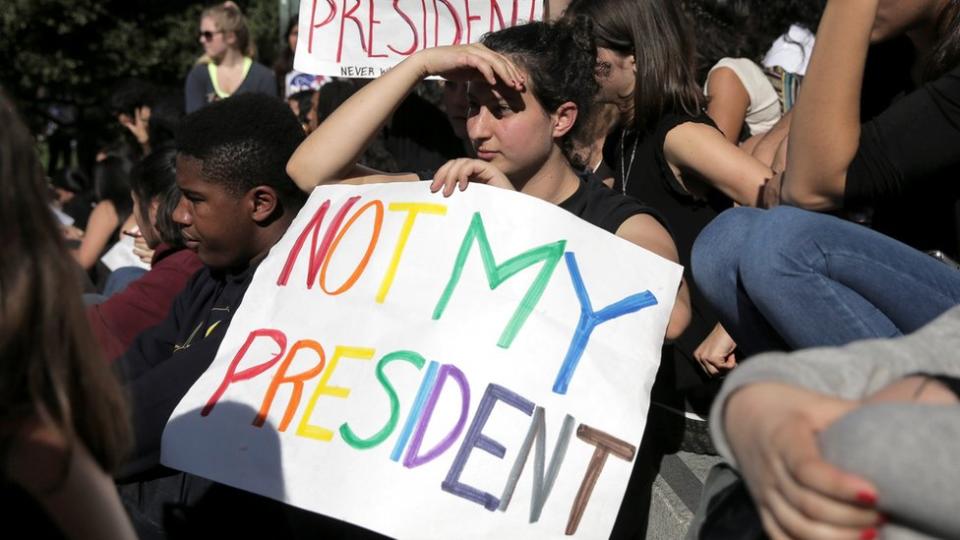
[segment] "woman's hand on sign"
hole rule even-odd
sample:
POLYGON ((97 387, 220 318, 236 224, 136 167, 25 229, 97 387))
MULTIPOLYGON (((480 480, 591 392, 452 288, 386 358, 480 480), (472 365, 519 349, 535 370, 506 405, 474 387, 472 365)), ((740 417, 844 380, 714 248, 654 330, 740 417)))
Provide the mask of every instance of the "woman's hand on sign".
POLYGON ((493 51, 481 44, 470 44, 431 48, 424 50, 417 54, 422 63, 423 76, 441 76, 449 80, 461 81, 482 80, 493 86, 499 81, 518 90, 522 90, 525 80, 525 74, 508 57, 493 51))
POLYGON ((824 460, 819 450, 817 434, 858 406, 857 402, 840 399, 778 383, 765 382, 750 384, 736 391, 726 403, 723 419, 727 439, 751 495, 758 507, 766 532, 774 539, 861 538, 867 530, 874 533, 881 516, 875 509, 877 489, 866 480, 838 469, 824 460))
POLYGON ((458 186, 461 192, 466 189, 470 182, 478 182, 505 189, 515 190, 515 188, 502 172, 490 163, 479 159, 462 158, 449 161, 437 171, 430 187, 434 193, 442 189, 445 197, 452 195, 458 186))

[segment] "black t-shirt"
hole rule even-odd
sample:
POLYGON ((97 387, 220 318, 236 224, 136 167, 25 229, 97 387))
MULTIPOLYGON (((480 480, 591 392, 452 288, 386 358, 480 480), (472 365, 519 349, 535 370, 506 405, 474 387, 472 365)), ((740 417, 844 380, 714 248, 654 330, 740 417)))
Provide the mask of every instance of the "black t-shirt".
POLYGON ((858 150, 847 171, 844 198, 844 207, 874 206, 873 226, 876 230, 921 250, 939 249, 953 256, 960 254, 958 202, 960 198, 960 65, 940 78, 898 101, 877 117, 863 125, 858 150))
MULTIPOLYGON (((640 203, 636 200, 619 192, 612 190, 602 183, 601 179, 594 173, 588 171, 577 172, 581 181, 577 191, 565 200, 558 204, 559 207, 570 212, 584 220, 609 232, 615 234, 624 221, 637 214, 649 214, 670 231, 668 224, 656 210, 640 203)), ((423 170, 416 173, 420 181, 432 181, 435 175, 436 170, 423 170)))
POLYGON ((624 221, 637 214, 646 214, 650 215, 666 226, 663 219, 655 210, 645 206, 632 198, 609 188, 592 172, 577 173, 581 180, 580 185, 576 192, 564 201, 557 205, 584 220, 609 232, 615 234, 624 221))

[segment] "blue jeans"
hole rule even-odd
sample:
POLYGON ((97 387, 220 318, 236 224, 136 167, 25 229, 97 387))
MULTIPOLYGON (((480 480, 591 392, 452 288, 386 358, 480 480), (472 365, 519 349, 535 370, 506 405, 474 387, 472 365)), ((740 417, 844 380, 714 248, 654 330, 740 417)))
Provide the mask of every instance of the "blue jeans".
POLYGON ((108 298, 122 291, 131 283, 137 280, 145 274, 148 270, 135 266, 119 267, 111 273, 107 279, 104 289, 103 295, 108 298))
POLYGON ((899 336, 914 331, 960 302, 960 272, 906 245, 860 225, 830 216, 788 207, 778 207, 770 211, 740 207, 725 211, 704 229, 694 244, 691 261, 693 276, 703 293, 718 311, 722 323, 744 353, 750 355, 769 350, 785 350, 839 345, 862 339, 899 336))

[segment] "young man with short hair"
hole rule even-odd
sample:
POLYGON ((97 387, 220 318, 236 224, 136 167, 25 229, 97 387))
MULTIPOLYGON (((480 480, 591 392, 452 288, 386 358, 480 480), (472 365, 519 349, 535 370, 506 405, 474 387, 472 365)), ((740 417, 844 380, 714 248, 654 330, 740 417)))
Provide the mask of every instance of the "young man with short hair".
POLYGON ((283 505, 187 474, 167 469, 159 465, 161 434, 173 410, 192 385, 212 363, 232 317, 240 303, 258 265, 285 232, 307 198, 284 172, 288 159, 304 138, 303 131, 288 107, 281 101, 260 94, 244 94, 215 103, 186 117, 177 135, 177 185, 184 194, 172 217, 180 225, 188 248, 195 250, 205 266, 190 280, 163 322, 141 334, 114 366, 128 393, 135 436, 134 450, 123 472, 120 491, 140 536, 162 538, 176 535, 178 527, 186 536, 195 537, 202 531, 221 533, 228 530, 278 532, 283 527, 275 521, 291 512, 283 505))

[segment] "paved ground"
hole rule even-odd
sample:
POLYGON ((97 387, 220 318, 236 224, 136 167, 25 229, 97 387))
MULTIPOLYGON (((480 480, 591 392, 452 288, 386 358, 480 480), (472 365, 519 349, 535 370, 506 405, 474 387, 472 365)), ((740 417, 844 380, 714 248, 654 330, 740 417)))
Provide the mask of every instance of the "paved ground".
POLYGON ((683 538, 695 510, 703 483, 711 467, 720 461, 719 456, 703 455, 680 451, 674 454, 665 455, 661 462, 660 471, 654 482, 648 519, 648 524, 645 537, 649 540, 671 540, 683 538))
POLYGON ((706 436, 706 423, 687 420, 682 416, 654 406, 651 410, 644 439, 635 462, 634 472, 627 490, 616 527, 611 536, 618 540, 674 540, 683 539, 699 502, 703 484, 711 467, 721 460, 714 454, 706 436))

